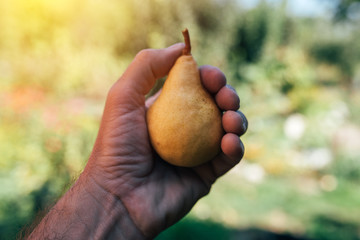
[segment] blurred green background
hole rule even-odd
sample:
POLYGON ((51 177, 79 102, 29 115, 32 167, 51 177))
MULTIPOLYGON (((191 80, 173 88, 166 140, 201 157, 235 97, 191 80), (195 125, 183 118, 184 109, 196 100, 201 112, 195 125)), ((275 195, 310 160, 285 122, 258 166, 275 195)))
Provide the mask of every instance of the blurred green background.
POLYGON ((0 223, 0 239, 14 239, 21 229, 31 223, 39 210, 44 209, 64 192, 81 171, 87 160, 96 136, 107 92, 139 50, 146 48, 162 48, 182 40, 181 30, 186 26, 190 30, 194 56, 200 65, 209 64, 219 67, 226 73, 228 82, 235 87, 241 99, 241 109, 249 118, 249 130, 243 138, 246 148, 245 156, 241 163, 214 185, 210 194, 198 202, 187 217, 160 235, 158 239, 360 239, 360 27, 360 2, 352 0, 270 0, 266 1, 224 0, 192 0, 176 1, 154 0, 110 0, 103 2, 96 0, 0 0, 0 223))

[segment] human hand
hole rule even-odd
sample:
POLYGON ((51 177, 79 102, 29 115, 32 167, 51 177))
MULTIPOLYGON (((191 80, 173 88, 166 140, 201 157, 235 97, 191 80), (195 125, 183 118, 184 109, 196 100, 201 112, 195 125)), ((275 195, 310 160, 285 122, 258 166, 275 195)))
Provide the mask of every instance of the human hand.
POLYGON ((200 67, 200 74, 203 85, 214 97, 219 108, 225 111, 222 118, 223 127, 226 132, 221 141, 222 152, 212 160, 200 166, 192 168, 183 168, 170 165, 159 158, 152 148, 149 139, 146 122, 146 112, 148 108, 155 100, 158 94, 146 100, 145 95, 151 90, 157 79, 165 76, 181 53, 184 46, 183 44, 176 44, 168 48, 157 50, 150 49, 141 51, 135 58, 123 75, 113 86, 108 95, 98 136, 88 163, 83 174, 86 182, 92 181, 111 195, 115 196, 128 213, 130 218, 144 237, 154 237, 163 230, 173 224, 186 214, 201 197, 207 194, 215 180, 236 165, 243 156, 244 148, 239 138, 247 130, 247 121, 244 115, 238 111, 240 101, 235 91, 227 85, 224 74, 215 67, 207 66, 200 67))

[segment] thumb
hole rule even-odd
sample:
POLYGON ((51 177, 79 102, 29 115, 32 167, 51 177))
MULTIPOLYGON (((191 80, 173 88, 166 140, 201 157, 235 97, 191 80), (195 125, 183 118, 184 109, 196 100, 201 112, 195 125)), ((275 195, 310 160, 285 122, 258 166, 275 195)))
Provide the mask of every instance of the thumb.
POLYGON ((146 49, 139 52, 124 73, 121 78, 117 81, 113 87, 122 89, 126 88, 128 93, 132 93, 132 97, 140 95, 144 96, 149 92, 155 83, 157 79, 166 76, 174 64, 176 60, 181 54, 184 47, 184 43, 177 43, 167 48, 161 49, 146 49))

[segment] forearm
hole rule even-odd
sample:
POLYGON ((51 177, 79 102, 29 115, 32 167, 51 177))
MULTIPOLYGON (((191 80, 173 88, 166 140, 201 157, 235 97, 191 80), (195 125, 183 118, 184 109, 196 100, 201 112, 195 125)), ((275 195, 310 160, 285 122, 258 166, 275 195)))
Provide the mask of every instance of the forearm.
POLYGON ((42 220, 29 237, 29 239, 144 239, 144 237, 135 225, 120 200, 100 187, 92 180, 85 176, 81 176, 71 189, 64 195, 42 220))

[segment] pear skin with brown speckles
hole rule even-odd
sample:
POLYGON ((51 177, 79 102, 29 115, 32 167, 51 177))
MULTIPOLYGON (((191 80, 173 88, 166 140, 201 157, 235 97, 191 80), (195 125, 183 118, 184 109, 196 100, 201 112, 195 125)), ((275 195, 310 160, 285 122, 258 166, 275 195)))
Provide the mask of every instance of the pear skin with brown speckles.
POLYGON ((183 32, 186 44, 183 51, 183 55, 179 57, 170 71, 167 79, 164 84, 161 94, 154 103, 148 110, 146 115, 149 135, 152 146, 161 158, 173 165, 185 167, 192 167, 200 165, 214 158, 220 151, 221 139, 224 133, 222 126, 221 119, 222 114, 211 95, 204 88, 201 82, 199 70, 196 62, 190 52, 190 43, 187 28, 183 32))

